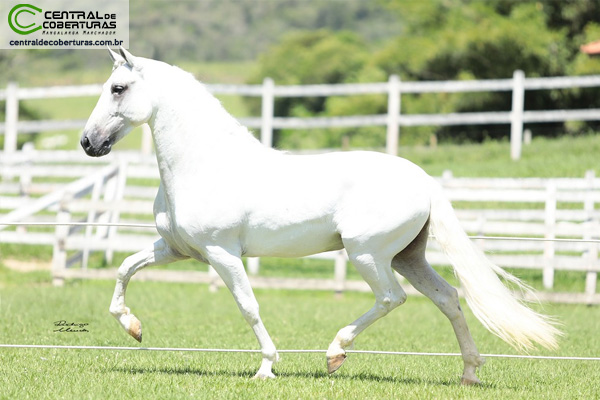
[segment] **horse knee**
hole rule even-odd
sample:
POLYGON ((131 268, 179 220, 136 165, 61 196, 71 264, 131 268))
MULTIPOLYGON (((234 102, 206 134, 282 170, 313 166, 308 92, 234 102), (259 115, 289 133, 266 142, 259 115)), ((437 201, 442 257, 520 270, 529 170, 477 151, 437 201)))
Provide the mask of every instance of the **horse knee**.
POLYGON ((130 278, 131 274, 131 270, 135 263, 134 255, 131 255, 125 259, 119 267, 117 271, 117 279, 122 281, 127 279, 130 278))
POLYGON ((260 322, 259 305, 255 300, 246 299, 248 300, 240 301, 239 306, 241 312, 245 320, 252 326, 260 322))
POLYGON ((119 267, 119 268, 117 271, 117 280, 122 282, 123 281, 124 281, 129 277, 128 270, 121 267, 119 267))

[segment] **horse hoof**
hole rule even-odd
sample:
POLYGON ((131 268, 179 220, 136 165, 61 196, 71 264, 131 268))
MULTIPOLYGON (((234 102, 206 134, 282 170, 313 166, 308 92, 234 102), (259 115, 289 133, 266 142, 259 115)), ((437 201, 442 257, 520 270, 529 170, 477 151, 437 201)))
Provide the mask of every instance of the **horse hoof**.
POLYGON ((476 377, 472 378, 468 378, 463 376, 461 379, 461 385, 469 386, 476 385, 480 385, 481 383, 481 381, 476 377))
POLYGON ((139 342, 141 343, 142 341, 142 330, 141 323, 135 316, 131 315, 130 325, 129 328, 128 333, 135 339, 139 342))
POLYGON ((347 356, 345 355, 347 354, 340 354, 335 356, 329 357, 327 357, 327 363, 328 373, 331 374, 338 370, 345 361, 347 356))
POLYGON ((274 374, 271 372, 267 373, 257 372, 255 376, 251 379, 256 380, 261 380, 274 379, 276 378, 274 374))

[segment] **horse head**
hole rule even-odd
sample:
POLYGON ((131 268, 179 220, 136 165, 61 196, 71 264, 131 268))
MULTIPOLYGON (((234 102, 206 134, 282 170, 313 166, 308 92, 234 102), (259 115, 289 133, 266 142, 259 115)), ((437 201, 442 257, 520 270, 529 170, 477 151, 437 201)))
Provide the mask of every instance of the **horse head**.
POLYGON ((113 145, 125 136, 134 128, 149 121, 153 113, 153 105, 151 93, 143 78, 144 60, 133 56, 128 51, 121 47, 117 53, 109 49, 110 55, 113 62, 113 72, 103 87, 102 93, 96 105, 85 126, 80 143, 86 153, 90 156, 99 157, 108 154, 111 150, 113 145))

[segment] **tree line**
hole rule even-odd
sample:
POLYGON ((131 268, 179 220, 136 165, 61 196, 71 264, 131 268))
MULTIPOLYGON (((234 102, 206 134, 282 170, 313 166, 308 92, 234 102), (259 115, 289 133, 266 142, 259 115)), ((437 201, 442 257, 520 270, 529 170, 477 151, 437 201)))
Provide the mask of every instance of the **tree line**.
MULTIPOLYGON (((377 3, 388 10, 400 28, 399 33, 382 42, 370 42, 356 32, 323 30, 295 32, 284 37, 282 41, 259 57, 259 68, 249 81, 255 83, 268 75, 281 84, 341 83, 386 81, 392 73, 407 81, 510 78, 516 69, 523 70, 528 77, 594 74, 600 73, 600 59, 579 52, 580 45, 600 38, 600 1, 569 1, 451 0, 408 1, 382 0, 377 3)), ((511 92, 473 93, 404 95, 402 99, 403 113, 426 113, 496 111, 509 111, 511 107, 511 92)), ((309 98, 289 98, 276 100, 276 116, 331 116, 387 113, 387 98, 383 95, 351 97, 309 98)), ((284 147, 339 147, 343 137, 349 138, 353 146, 381 146, 385 140, 384 128, 344 128, 322 134, 313 130, 305 132, 281 131, 276 133, 275 142, 284 147)), ((507 138, 508 127, 499 125, 464 127, 403 127, 402 140, 411 143, 426 144, 432 139, 457 142, 507 138)), ((527 93, 524 108, 533 110, 600 107, 600 90, 588 89, 543 91, 527 93)), ((597 123, 554 123, 528 126, 536 135, 555 136, 567 134, 574 135, 591 132, 598 128, 597 123)), ((257 104, 250 101, 250 106, 256 108, 257 104)))
MULTIPOLYGON (((600 0, 422 0, 178 0, 130 0, 130 45, 137 55, 170 61, 223 61, 256 60, 257 67, 248 79, 248 83, 258 83, 268 75, 278 84, 341 83, 386 81, 391 74, 398 74, 404 81, 509 78, 515 69, 522 69, 528 77, 593 74, 600 73, 600 59, 579 52, 580 44, 600 39, 600 0)), ((106 57, 105 50, 0 50, 0 82, 20 79, 24 71, 38 68, 40 75, 53 65, 66 77, 104 66, 106 57)), ((386 96, 363 96, 293 99, 278 99, 274 108, 277 116, 327 116, 386 113, 386 96)), ((444 94, 403 95, 402 108, 404 113, 426 113, 510 110, 510 93, 460 93, 444 94)), ((380 146, 384 143, 385 131, 379 127, 299 132, 281 131, 275 132, 275 143, 284 147, 339 147, 344 137, 354 146, 380 146)), ((403 129, 402 140, 409 143, 425 144, 434 135, 437 140, 460 142, 503 138, 508 127, 491 125, 472 127, 413 127, 403 129)), ((554 90, 527 94, 525 101, 527 110, 600 107, 600 94, 597 88, 573 90, 554 90)), ((554 136, 567 134, 574 135, 595 131, 598 123, 568 123, 530 126, 536 135, 554 136)), ((256 100, 249 99, 247 105, 256 112, 260 108, 256 100)), ((22 116, 35 118, 35 110, 22 109, 22 116)))

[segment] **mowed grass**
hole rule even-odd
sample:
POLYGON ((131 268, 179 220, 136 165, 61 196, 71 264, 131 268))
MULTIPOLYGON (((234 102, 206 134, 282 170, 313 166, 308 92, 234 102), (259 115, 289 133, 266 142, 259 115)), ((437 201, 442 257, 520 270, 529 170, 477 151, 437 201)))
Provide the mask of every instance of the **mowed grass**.
MULTIPOLYGON (((278 378, 270 381, 251 380, 260 363, 260 354, 233 353, 136 352, 128 351, 14 349, 0 348, 0 398, 46 399, 63 398, 113 399, 162 398, 301 398, 388 399, 397 398, 538 399, 557 398, 590 399, 599 397, 600 362, 590 361, 562 361, 489 358, 478 374, 484 384, 478 387, 460 387, 459 382, 463 362, 457 357, 429 357, 350 354, 345 365, 335 375, 327 376, 324 354, 284 354, 274 370, 278 378)), ((64 288, 51 287, 47 272, 19 273, 0 268, 0 341, 4 343, 119 346, 140 346, 120 328, 107 311, 113 289, 113 281, 69 281, 64 288), (58 333, 54 324, 58 320, 87 324, 85 333, 58 333)), ((129 287, 127 303, 143 323, 145 347, 179 347, 257 349, 255 340, 226 289, 211 294, 205 285, 138 282, 134 279, 129 287)), ((331 292, 256 290, 262 317, 277 347, 281 349, 326 349, 338 330, 373 305, 371 294, 348 293, 337 299, 331 292)), ((430 352, 459 352, 449 323, 428 299, 412 296, 407 303, 368 329, 357 339, 355 349, 430 352)), ((532 354, 566 356, 600 356, 598 308, 579 305, 545 305, 543 311, 558 317, 566 334, 557 352, 537 350, 532 354)), ((467 309, 466 314, 474 337, 482 353, 516 353, 485 330, 467 309)))
POLYGON ((600 173, 600 162, 598 156, 600 152, 600 133, 581 136, 566 136, 552 139, 541 137, 534 138, 531 144, 523 146, 521 160, 513 161, 510 157, 510 143, 506 141, 490 141, 480 144, 443 144, 434 148, 422 146, 400 146, 399 155, 410 160, 425 169, 430 175, 439 176, 446 170, 451 170, 456 177, 501 177, 514 178, 537 177, 549 178, 554 177, 573 177, 582 178, 587 170, 595 170, 597 177, 600 173))

